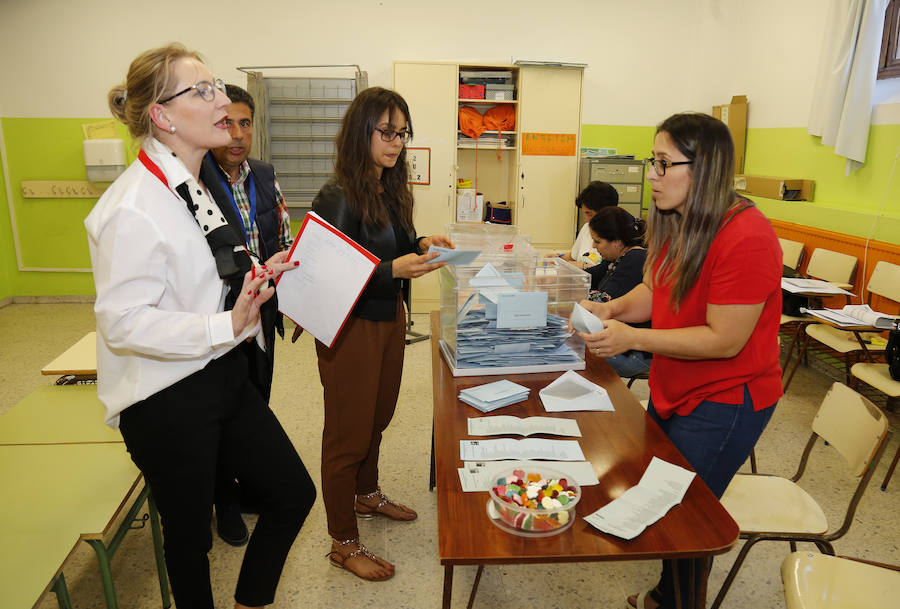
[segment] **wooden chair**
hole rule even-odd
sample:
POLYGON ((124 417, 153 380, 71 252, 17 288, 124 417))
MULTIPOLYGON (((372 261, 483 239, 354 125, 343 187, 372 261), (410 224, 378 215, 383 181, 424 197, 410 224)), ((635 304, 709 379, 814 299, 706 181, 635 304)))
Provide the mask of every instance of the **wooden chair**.
POLYGON ((802 262, 804 253, 804 244, 801 242, 778 238, 783 254, 783 266, 787 267, 794 270, 798 270, 802 262))
POLYGON ((886 416, 866 398, 840 383, 834 383, 826 395, 812 423, 812 433, 803 452, 797 471, 791 479, 767 475, 737 474, 722 496, 721 502, 739 525, 741 538, 746 540, 710 609, 719 608, 751 548, 758 542, 766 540, 788 541, 792 551, 796 551, 796 542, 813 542, 823 553, 834 555, 832 542, 845 534, 853 521, 856 509, 880 459, 891 434, 886 416), (829 532, 827 520, 819 504, 797 484, 805 472, 811 453, 820 437, 846 460, 850 470, 859 480, 840 527, 829 532))
POLYGON ((796 552, 789 555, 782 563, 781 572, 787 609, 835 609, 884 608, 895 606, 900 598, 900 567, 884 564, 808 552, 796 552))
MULTIPOLYGON (((843 330, 824 324, 812 323, 805 326, 807 336, 802 347, 804 352, 811 338, 841 356, 844 361, 846 384, 852 384, 851 366, 864 358, 872 361, 871 353, 885 350, 882 344, 869 344, 872 338, 879 336, 880 332, 862 332, 855 330, 843 330)), ((873 294, 886 298, 900 305, 900 266, 884 261, 878 261, 867 285, 868 296, 867 301, 870 305, 873 294)))

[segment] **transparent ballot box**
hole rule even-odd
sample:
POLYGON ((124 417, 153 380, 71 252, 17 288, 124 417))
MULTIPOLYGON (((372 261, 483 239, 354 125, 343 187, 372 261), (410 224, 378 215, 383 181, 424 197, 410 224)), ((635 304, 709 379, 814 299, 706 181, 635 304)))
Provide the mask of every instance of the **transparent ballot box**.
POLYGON ((446 266, 438 270, 441 294, 440 317, 440 348, 454 376, 466 376, 576 370, 584 369, 584 342, 568 333, 568 321, 575 303, 587 297, 590 285, 590 275, 559 258, 527 258, 522 260, 509 256, 484 263, 478 261, 468 266, 446 266))
POLYGON ((472 264, 482 266, 488 262, 502 261, 512 257, 519 263, 525 263, 534 264, 540 256, 538 251, 532 246, 530 236, 519 233, 517 226, 483 223, 450 223, 445 228, 445 233, 454 243, 457 249, 464 250, 477 250, 481 252, 472 264))

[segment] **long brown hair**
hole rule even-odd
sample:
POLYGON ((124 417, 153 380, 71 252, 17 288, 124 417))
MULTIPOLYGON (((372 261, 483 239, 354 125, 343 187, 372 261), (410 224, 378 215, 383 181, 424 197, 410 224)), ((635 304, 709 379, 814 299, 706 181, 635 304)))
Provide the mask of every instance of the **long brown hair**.
POLYGON ((107 97, 110 110, 114 117, 124 123, 135 140, 142 140, 152 134, 152 124, 149 112, 149 107, 170 93, 176 83, 172 75, 171 64, 180 58, 187 57, 203 61, 199 54, 189 50, 179 43, 173 43, 166 46, 149 50, 142 53, 131 62, 125 83, 114 87, 110 90, 107 97))
POLYGON ((648 253, 646 268, 651 269, 659 262, 664 246, 669 245, 656 273, 651 279, 654 285, 666 281, 674 283, 671 293, 670 305, 676 310, 699 276, 711 244, 721 228, 727 214, 737 201, 737 196, 733 189, 734 161, 734 146, 728 127, 717 119, 703 113, 680 113, 669 117, 657 127, 657 133, 666 132, 677 148, 690 161, 691 183, 681 212, 662 211, 651 205, 648 216, 648 253))
POLYGON ((387 111, 390 118, 398 109, 405 117, 408 131, 412 134, 411 118, 407 104, 401 96, 394 91, 378 87, 372 87, 360 92, 347 109, 335 140, 336 148, 335 172, 338 182, 344 191, 350 208, 368 225, 383 227, 391 222, 390 210, 404 228, 411 231, 413 227, 413 198, 408 181, 406 158, 406 145, 401 149, 395 165, 389 168, 384 168, 379 182, 371 150, 371 139, 381 117, 387 111))

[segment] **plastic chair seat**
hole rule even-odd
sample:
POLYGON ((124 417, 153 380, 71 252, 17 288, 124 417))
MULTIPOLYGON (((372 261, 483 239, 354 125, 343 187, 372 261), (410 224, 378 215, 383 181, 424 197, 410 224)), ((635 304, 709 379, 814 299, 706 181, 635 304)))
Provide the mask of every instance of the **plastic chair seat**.
POLYGON ((884 608, 895 606, 900 595, 900 572, 877 566, 843 558, 808 552, 794 552, 784 560, 781 570, 787 609, 857 609, 884 608))
MULTIPOLYGON (((812 338, 822 343, 835 351, 845 354, 854 351, 861 351, 860 345, 853 332, 845 330, 841 330, 822 324, 812 324, 806 327, 806 333, 812 338)), ((870 351, 884 351, 885 345, 867 344, 866 348, 870 351)), ((880 335, 872 332, 863 332, 859 335, 866 341, 880 335)))
POLYGON ((887 363, 856 363, 851 368, 851 374, 871 386, 892 398, 900 396, 900 381, 897 381, 890 377, 887 363))
POLYGON ((819 505, 807 492, 790 480, 775 476, 738 474, 732 480, 721 499, 721 503, 738 524, 741 533, 801 533, 824 534, 828 529, 828 524, 824 513, 819 505))

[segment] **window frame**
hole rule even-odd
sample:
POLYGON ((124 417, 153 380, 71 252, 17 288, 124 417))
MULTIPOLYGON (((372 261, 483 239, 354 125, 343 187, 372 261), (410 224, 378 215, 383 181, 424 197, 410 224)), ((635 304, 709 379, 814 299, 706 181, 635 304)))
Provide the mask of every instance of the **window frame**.
POLYGON ((898 58, 898 43, 900 43, 900 0, 890 0, 886 9, 877 80, 900 77, 900 58, 898 58))

